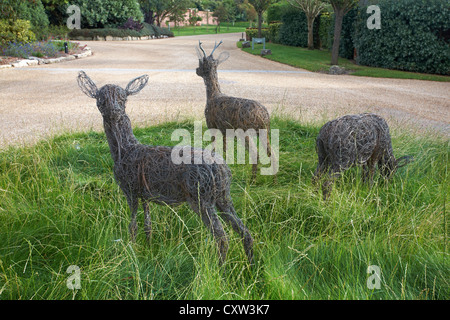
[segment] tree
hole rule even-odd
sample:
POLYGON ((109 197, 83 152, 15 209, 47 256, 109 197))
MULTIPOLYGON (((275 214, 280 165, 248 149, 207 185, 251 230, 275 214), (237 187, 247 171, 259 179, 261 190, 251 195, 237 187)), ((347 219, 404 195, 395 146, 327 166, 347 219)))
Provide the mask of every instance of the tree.
POLYGON ((229 15, 228 9, 226 5, 222 3, 214 10, 213 14, 213 18, 214 17, 217 19, 218 29, 220 32, 220 23, 227 20, 229 15))
POLYGON ((139 0, 141 7, 144 12, 146 19, 145 20, 152 23, 155 22, 157 26, 161 27, 161 22, 166 18, 170 16, 177 11, 186 11, 191 3, 191 0, 139 0))
POLYGON ((143 16, 138 3, 137 0, 71 0, 69 4, 67 2, 65 10, 69 5, 77 5, 81 11, 81 21, 82 27, 98 28, 113 27, 122 24, 127 21, 128 18, 132 18, 137 21, 143 21, 143 16))
POLYGON ((177 25, 185 21, 186 17, 186 12, 184 9, 178 8, 170 13, 169 17, 169 21, 174 22, 175 26, 176 28, 177 26, 177 25))
POLYGON ((258 38, 261 38, 262 33, 261 32, 262 20, 262 16, 263 14, 268 8, 272 2, 272 0, 249 0, 249 2, 254 8, 257 13, 258 17, 258 38))
POLYGON ((338 63, 339 51, 340 41, 342 26, 343 18, 358 2, 358 0, 329 0, 333 8, 335 16, 334 38, 333 42, 331 60, 331 65, 337 65, 338 63))
POLYGON ((305 13, 307 19, 308 33, 308 49, 313 51, 314 47, 313 34, 313 30, 314 20, 327 5, 324 1, 320 0, 287 0, 291 5, 300 9, 305 13))
POLYGON ((194 34, 195 32, 195 28, 196 26, 199 21, 202 21, 202 18, 197 15, 197 9, 191 9, 193 10, 189 10, 189 16, 188 21, 190 25, 194 27, 194 34))

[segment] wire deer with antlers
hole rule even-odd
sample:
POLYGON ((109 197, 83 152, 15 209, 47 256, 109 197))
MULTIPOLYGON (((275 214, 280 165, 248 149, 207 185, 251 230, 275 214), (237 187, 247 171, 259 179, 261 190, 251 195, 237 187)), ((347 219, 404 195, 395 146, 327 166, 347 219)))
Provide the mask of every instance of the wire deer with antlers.
POLYGON ((135 137, 132 131, 131 122, 125 111, 128 96, 134 95, 144 88, 148 81, 147 75, 132 79, 124 89, 116 85, 108 84, 99 89, 84 71, 80 71, 77 80, 83 93, 97 101, 97 106, 103 118, 104 127, 112 158, 114 162, 114 175, 116 180, 126 197, 131 213, 131 221, 129 225, 129 231, 133 242, 136 238, 137 228, 136 216, 140 199, 145 213, 144 230, 149 241, 151 233, 151 221, 149 211, 149 202, 168 205, 178 205, 186 202, 201 218, 205 225, 209 228, 215 239, 219 250, 219 256, 221 265, 225 261, 228 248, 228 240, 222 224, 217 216, 216 209, 220 211, 222 218, 242 237, 244 247, 248 260, 252 264, 253 256, 253 239, 249 231, 236 214, 230 194, 231 172, 228 166, 222 162, 216 160, 218 155, 201 149, 191 147, 175 150, 176 147, 142 145, 135 137), (172 154, 180 151, 189 153, 191 162, 178 164, 173 162, 172 154))
MULTIPOLYGON (((271 157, 272 153, 269 139, 270 123, 270 117, 266 108, 260 103, 253 100, 228 96, 222 93, 219 85, 217 69, 219 65, 226 60, 230 55, 226 52, 222 52, 216 60, 213 56, 215 51, 222 43, 222 41, 215 45, 210 55, 208 57, 199 40, 199 48, 197 50, 199 61, 199 66, 196 70, 196 74, 203 78, 206 88, 206 101, 205 116, 207 125, 209 129, 218 129, 222 133, 224 150, 226 150, 226 129, 241 129, 245 131, 252 129, 256 131, 256 135, 259 137, 260 129, 265 129, 267 136, 265 142, 267 156, 271 157)), ((252 171, 252 178, 255 179, 259 160, 259 154, 253 164, 252 171)), ((247 135, 246 140, 248 149, 252 148, 253 145, 251 140, 247 135)))

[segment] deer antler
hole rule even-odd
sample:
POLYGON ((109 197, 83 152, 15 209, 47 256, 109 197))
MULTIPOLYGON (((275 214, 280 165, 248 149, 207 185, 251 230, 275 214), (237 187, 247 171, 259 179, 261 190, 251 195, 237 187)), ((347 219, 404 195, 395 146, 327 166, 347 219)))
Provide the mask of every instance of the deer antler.
POLYGON ((220 46, 221 43, 222 45, 223 41, 221 40, 218 45, 216 42, 214 48, 212 51, 210 55, 211 56, 213 56, 214 51, 220 46))
POLYGON ((202 44, 200 40, 199 41, 199 47, 203 53, 205 58, 207 57, 207 56, 203 48, 202 49, 202 44))

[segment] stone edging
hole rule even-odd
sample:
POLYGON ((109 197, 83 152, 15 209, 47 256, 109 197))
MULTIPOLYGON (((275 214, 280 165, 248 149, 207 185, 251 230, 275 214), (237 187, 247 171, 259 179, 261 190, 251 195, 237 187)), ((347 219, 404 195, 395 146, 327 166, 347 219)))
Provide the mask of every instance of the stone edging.
POLYGON ((73 60, 86 57, 92 55, 92 51, 89 47, 85 47, 82 53, 65 56, 64 57, 54 58, 45 59, 36 57, 30 57, 27 59, 21 60, 11 64, 4 65, 0 65, 0 69, 10 68, 14 67, 18 68, 19 67, 23 67, 37 65, 57 63, 67 61, 73 60))

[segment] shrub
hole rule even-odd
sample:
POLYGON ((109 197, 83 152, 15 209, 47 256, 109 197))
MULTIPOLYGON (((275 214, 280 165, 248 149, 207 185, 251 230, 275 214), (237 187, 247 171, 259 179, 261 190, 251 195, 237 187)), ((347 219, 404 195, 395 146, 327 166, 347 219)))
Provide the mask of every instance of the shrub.
POLYGON ((447 0, 400 0, 394 1, 380 0, 378 4, 381 11, 381 29, 368 29, 366 25, 367 18, 366 7, 361 8, 360 15, 357 24, 357 33, 355 37, 355 46, 357 50, 357 62, 363 65, 425 73, 450 74, 450 49, 448 35, 450 31, 450 8, 447 0))
POLYGON ((269 24, 268 32, 269 38, 270 41, 274 43, 280 43, 279 37, 280 31, 282 24, 281 22, 273 22, 269 24))
POLYGON ((49 21, 42 3, 41 0, 36 0, 32 2, 30 1, 18 1, 16 11, 17 9, 17 16, 21 19, 30 21, 32 27, 32 31, 36 33, 36 31, 47 28, 49 25, 49 21))
POLYGON ((126 29, 138 31, 141 31, 143 27, 143 24, 138 21, 136 21, 132 18, 130 16, 124 24, 118 27, 120 29, 126 29))
POLYGON ((4 46, 5 45, 10 42, 18 42, 25 43, 36 40, 35 34, 31 30, 31 26, 30 22, 26 20, 18 19, 14 21, 10 20, 2 19, 0 22, 0 45, 4 46))
POLYGON ((307 21, 306 16, 303 11, 299 9, 291 7, 285 9, 282 15, 282 25, 279 31, 279 40, 281 44, 285 45, 294 46, 307 47, 308 35, 307 21))
POLYGON ((282 2, 277 2, 279 3, 274 3, 267 9, 266 13, 267 17, 267 21, 268 23, 277 22, 281 21, 282 16, 286 3, 282 2))
POLYGON ((319 20, 319 27, 318 31, 319 41, 319 47, 322 49, 330 49, 332 46, 333 36, 334 35, 330 34, 330 29, 332 28, 332 24, 333 20, 331 15, 332 14, 327 11, 320 13, 319 20))
POLYGON ((163 35, 173 37, 173 33, 166 28, 162 28, 152 25, 146 23, 142 23, 143 28, 139 31, 128 29, 110 28, 90 29, 74 29, 69 32, 68 36, 72 39, 95 39, 98 37, 104 38, 107 36, 118 37, 122 38, 130 36, 131 37, 135 37, 152 36, 159 37, 163 35))
POLYGON ((130 17, 138 21, 143 21, 143 15, 140 9, 139 3, 135 0, 72 0, 69 5, 78 5, 82 13, 81 18, 81 23, 82 27, 97 28, 112 27, 116 27, 126 22, 130 17))
MULTIPOLYGON (((246 31, 246 39, 249 41, 251 41, 253 37, 257 38, 258 36, 258 28, 247 28, 246 31)), ((269 32, 269 29, 267 28, 261 28, 261 37, 266 39, 267 43, 270 39, 269 32)))

